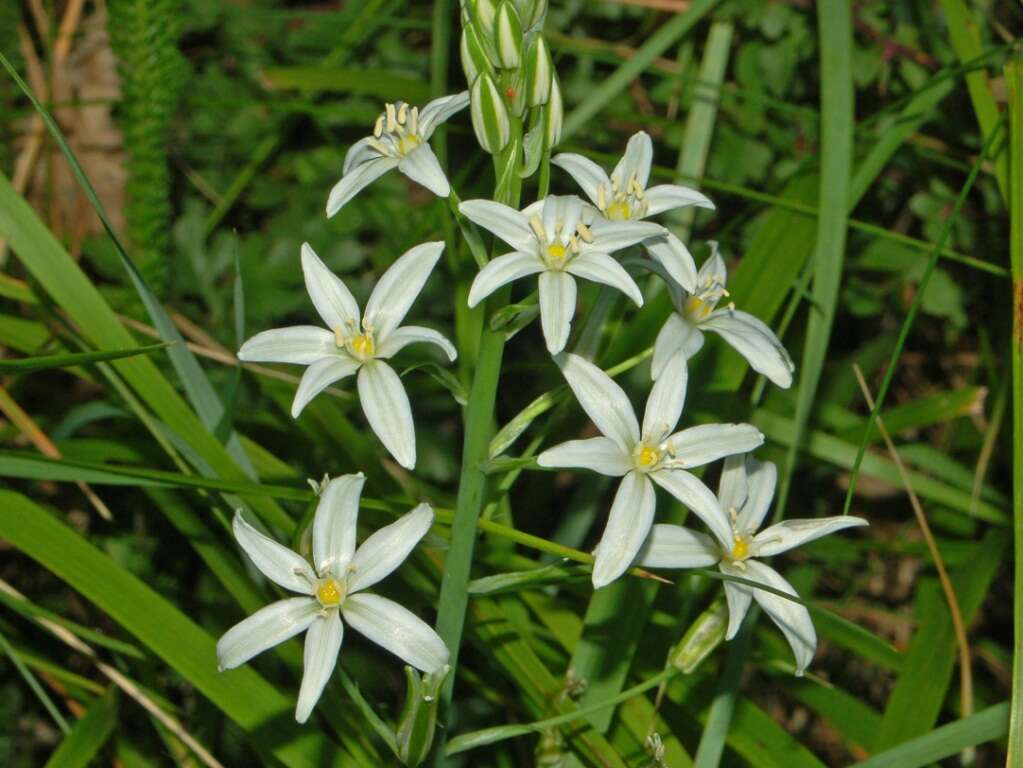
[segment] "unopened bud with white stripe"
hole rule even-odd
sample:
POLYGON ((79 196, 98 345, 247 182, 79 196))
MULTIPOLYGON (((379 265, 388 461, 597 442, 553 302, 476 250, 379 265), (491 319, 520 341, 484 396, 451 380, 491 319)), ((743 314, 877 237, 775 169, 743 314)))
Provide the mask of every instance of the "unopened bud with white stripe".
POLYGON ((492 77, 486 73, 481 73, 473 84, 470 95, 470 107, 472 123, 478 140, 483 149, 492 154, 500 152, 510 141, 510 118, 505 104, 492 77))
POLYGON ((533 107, 545 104, 549 101, 554 73, 553 65, 549 49, 543 37, 537 36, 527 53, 526 68, 526 96, 528 106, 533 107))
POLYGON ((494 35, 493 41, 497 56, 497 65, 504 69, 513 69, 519 66, 521 55, 523 38, 522 27, 518 12, 510 0, 503 0, 497 10, 494 35))
POLYGON ((488 38, 492 38, 494 32, 497 9, 497 3, 493 0, 473 0, 472 5, 473 17, 481 33, 488 38))
POLYGON ((492 72, 491 64, 485 52, 477 31, 475 25, 470 23, 463 26, 460 45, 461 63, 466 76, 466 83, 474 83, 481 72, 492 72))
POLYGON ((546 142, 548 148, 555 146, 561 138, 563 119, 563 105, 559 82, 556 74, 551 81, 549 101, 544 108, 546 142))
POLYGON ((548 4, 548 0, 514 0, 522 23, 523 29, 527 32, 538 26, 542 25, 547 12, 548 4))

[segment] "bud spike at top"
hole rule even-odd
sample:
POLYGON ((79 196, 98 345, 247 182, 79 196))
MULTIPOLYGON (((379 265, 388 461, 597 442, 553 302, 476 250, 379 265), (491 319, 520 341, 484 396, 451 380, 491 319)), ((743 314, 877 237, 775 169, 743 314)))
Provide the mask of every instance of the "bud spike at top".
POLYGON ((543 37, 538 35, 533 42, 527 55, 526 72, 527 104, 531 107, 541 106, 550 100, 554 73, 553 65, 549 49, 543 37))

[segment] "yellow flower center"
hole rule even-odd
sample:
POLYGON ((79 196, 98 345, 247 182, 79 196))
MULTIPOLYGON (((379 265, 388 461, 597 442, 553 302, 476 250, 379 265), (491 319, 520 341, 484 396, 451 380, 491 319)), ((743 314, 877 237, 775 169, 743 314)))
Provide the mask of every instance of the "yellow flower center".
POLYGON ((712 310, 710 305, 700 297, 696 296, 691 296, 686 303, 686 314, 695 321, 700 321, 707 318, 710 314, 712 310))
POLYGON ((323 608, 336 607, 341 604, 345 596, 344 588, 334 578, 327 578, 319 583, 316 589, 315 596, 323 608))
POLYGON ((350 346, 353 353, 360 358, 365 359, 373 356, 375 349, 374 339, 370 333, 364 333, 355 336, 350 339, 350 346))
POLYGON ((738 536, 734 538, 731 556, 734 560, 739 561, 746 559, 749 555, 749 542, 746 538, 738 536))
POLYGON ((605 211, 606 217, 611 220, 618 221, 623 221, 630 220, 632 212, 631 207, 626 199, 619 199, 612 202, 605 211))
POLYGON ((560 243, 555 242, 547 246, 546 251, 549 258, 556 262, 562 262, 565 260, 567 253, 566 247, 560 243))
POLYGON ((641 443, 637 447, 633 456, 634 464, 639 471, 648 471, 656 467, 663 457, 664 451, 657 447, 646 443, 641 443))
POLYGON ((401 136, 398 142, 398 150, 402 155, 406 155, 411 151, 421 145, 422 141, 416 134, 406 134, 401 136))

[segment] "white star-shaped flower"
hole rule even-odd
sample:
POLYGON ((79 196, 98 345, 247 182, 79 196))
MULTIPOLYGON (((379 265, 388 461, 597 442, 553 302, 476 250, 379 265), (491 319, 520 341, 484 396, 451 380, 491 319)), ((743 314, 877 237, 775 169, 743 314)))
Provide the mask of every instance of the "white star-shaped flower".
POLYGON ((784 346, 769 327, 753 315, 736 309, 732 303, 721 309, 716 309, 719 300, 729 295, 725 288, 726 266, 715 242, 711 242, 712 254, 699 270, 697 287, 689 292, 664 272, 660 272, 669 289, 675 310, 669 317, 660 331, 655 342, 651 372, 654 379, 658 378, 670 359, 678 353, 689 359, 703 347, 703 331, 714 331, 747 360, 751 367, 782 388, 791 387, 794 365, 784 346))
POLYGON ((626 271, 610 254, 645 239, 659 230, 657 225, 640 222, 609 222, 586 215, 582 200, 575 196, 550 196, 519 211, 490 200, 472 200, 461 203, 459 209, 466 217, 493 233, 516 250, 493 259, 478 273, 471 286, 468 301, 471 308, 502 286, 519 278, 539 273, 539 298, 541 322, 548 349, 553 354, 561 353, 567 342, 576 306, 576 285, 573 276, 605 284, 622 291, 638 305, 643 303, 642 292, 626 271))
POLYGON ((733 454, 751 451, 762 444, 765 437, 750 424, 705 424, 672 433, 682 413, 688 376, 684 359, 678 356, 650 390, 641 431, 631 404, 624 391, 602 369, 574 354, 558 362, 576 398, 603 436, 566 442, 540 453, 537 460, 541 467, 580 467, 613 477, 624 477, 614 498, 604 533, 594 552, 593 587, 599 588, 617 579, 633 562, 654 523, 656 483, 710 524, 719 512, 713 493, 689 470, 733 454))
POLYGON ((342 281, 330 271, 308 244, 302 245, 301 258, 306 287, 314 306, 327 327, 295 326, 261 332, 244 343, 237 356, 244 361, 289 363, 309 365, 300 381, 292 406, 292 416, 297 417, 310 400, 328 386, 358 372, 357 386, 362 407, 369 424, 386 448, 402 466, 412 470, 416 460, 415 432, 409 400, 397 373, 384 361, 411 343, 430 342, 440 347, 452 362, 458 354, 449 340, 435 330, 417 326, 399 326, 424 285, 444 248, 444 242, 430 242, 413 247, 391 265, 378 281, 361 316, 357 302, 342 281))
MULTIPOLYGON (((677 568, 718 566, 722 573, 761 583, 781 592, 797 596, 793 587, 775 570, 756 559, 775 555, 839 530, 869 524, 863 518, 839 516, 817 519, 798 519, 783 521, 758 532, 773 499, 778 476, 774 463, 757 461, 751 456, 732 456, 725 461, 713 517, 703 519, 713 533, 713 537, 676 525, 655 525, 637 560, 639 566, 654 568, 677 568)), ((767 591, 725 580, 724 585, 729 612, 728 640, 735 636, 754 598, 781 630, 789 643, 795 656, 796 674, 801 675, 812 660, 816 647, 816 634, 808 611, 803 605, 767 591)))
MULTIPOLYGON (((641 130, 630 138, 626 150, 609 177, 601 167, 581 154, 561 153, 550 160, 571 175, 604 218, 611 221, 641 220, 675 208, 694 206, 714 209, 713 203, 701 192, 679 185, 669 184, 647 187, 652 163, 653 150, 650 136, 641 130)), ((658 260, 676 281, 690 289, 694 289, 696 284, 696 268, 691 254, 684 244, 666 228, 659 227, 657 233, 642 242, 649 253, 658 260)))
POLYGON ((285 589, 303 595, 274 602, 229 629, 216 644, 220 670, 233 669, 266 650, 306 630, 303 676, 295 714, 297 722, 305 723, 334 670, 342 642, 344 623, 422 672, 434 673, 448 662, 448 649, 433 629, 409 610, 390 600, 364 591, 392 573, 406 558, 429 529, 435 516, 430 505, 423 503, 393 523, 376 531, 356 550, 356 526, 363 474, 339 476, 328 484, 320 497, 312 528, 312 565, 303 557, 260 533, 236 513, 233 526, 236 539, 254 565, 269 579, 285 589))
POLYGON ((428 142, 437 127, 469 104, 468 91, 431 100, 421 111, 402 102, 387 105, 375 124, 373 135, 360 140, 349 149, 344 162, 342 179, 331 189, 327 205, 327 216, 332 217, 364 187, 394 168, 440 197, 447 197, 450 193, 450 185, 428 142))

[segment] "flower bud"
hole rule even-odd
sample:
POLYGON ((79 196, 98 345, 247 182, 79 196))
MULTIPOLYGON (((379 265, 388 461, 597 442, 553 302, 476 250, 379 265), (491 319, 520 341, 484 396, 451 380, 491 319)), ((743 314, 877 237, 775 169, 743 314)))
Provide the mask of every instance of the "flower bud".
POLYGON ((724 601, 717 600, 698 616, 670 655, 670 663, 684 673, 691 674, 713 650, 723 642, 727 630, 729 615, 724 601))
POLYGON ((535 27, 542 25, 545 18, 548 6, 548 0, 514 0, 524 29, 527 33, 535 27))
POLYGON ((494 34, 494 45, 497 57, 497 65, 504 69, 513 69, 518 67, 520 62, 523 36, 521 24, 518 13, 510 0, 503 0, 497 10, 494 34))
POLYGON ((427 757, 433 743, 440 688, 450 669, 446 664, 440 671, 420 677, 419 673, 409 665, 405 667, 406 683, 407 683, 405 703, 396 733, 398 755, 404 765, 414 768, 422 763, 427 757))
POLYGON ((510 141, 510 118, 504 102, 491 76, 487 73, 481 73, 473 84, 470 94, 470 109, 472 122, 478 141, 483 149, 492 154, 500 152, 510 141))
POLYGON ((563 105, 558 77, 554 75, 551 81, 549 100, 545 107, 546 141, 548 149, 554 147, 561 138, 563 118, 563 105))
POLYGON ((535 107, 547 103, 550 98, 554 69, 549 49, 542 36, 537 36, 529 50, 526 63, 526 96, 528 106, 535 107))
POLYGON ((472 4, 473 8, 473 17, 482 35, 487 38, 492 39, 494 32, 497 7, 495 0, 473 0, 472 4))
POLYGON ((474 24, 467 24, 463 26, 460 45, 461 62, 466 76, 466 83, 473 83, 481 72, 491 72, 491 66, 480 40, 474 24))

